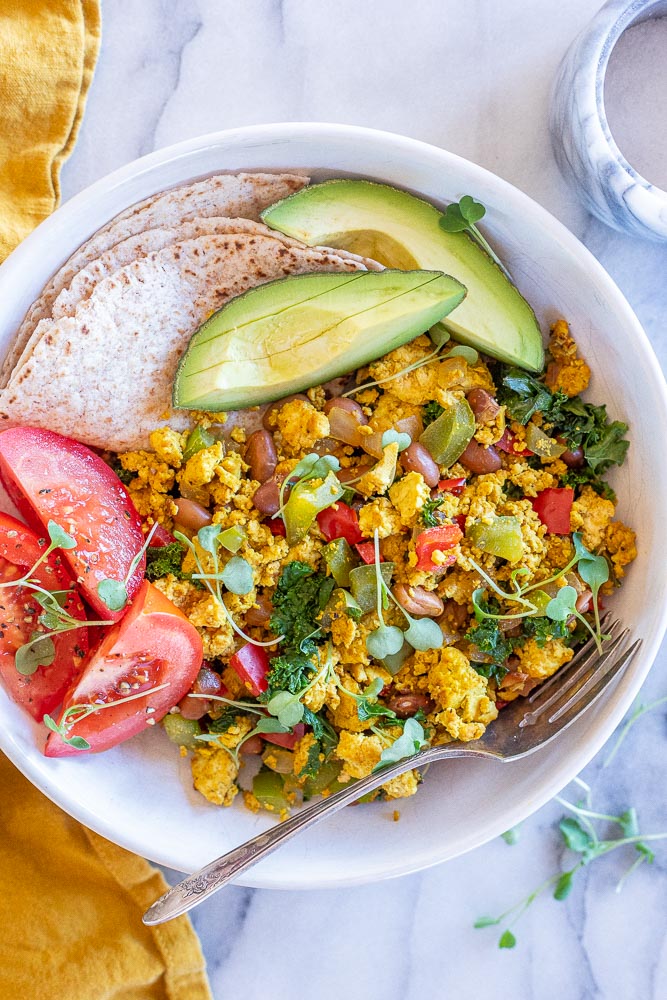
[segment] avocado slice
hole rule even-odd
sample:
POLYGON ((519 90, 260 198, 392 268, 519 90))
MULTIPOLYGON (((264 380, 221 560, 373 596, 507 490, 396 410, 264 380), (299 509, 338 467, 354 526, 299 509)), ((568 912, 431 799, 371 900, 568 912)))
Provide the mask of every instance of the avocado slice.
POLYGON ((195 332, 178 367, 173 392, 173 405, 181 409, 232 410, 271 401, 350 372, 402 345, 428 329, 462 301, 466 290, 458 281, 438 271, 402 271, 389 269, 377 272, 299 274, 260 285, 229 301, 195 332))
POLYGON ((274 204, 261 213, 262 220, 269 226, 310 245, 322 245, 343 249, 372 258, 389 267, 403 269, 421 268, 442 270, 462 281, 468 293, 464 303, 443 324, 455 339, 504 362, 533 371, 541 370, 544 362, 542 336, 533 310, 497 265, 466 233, 447 233, 438 225, 443 214, 432 205, 408 193, 383 184, 361 180, 336 179, 316 184, 274 204))

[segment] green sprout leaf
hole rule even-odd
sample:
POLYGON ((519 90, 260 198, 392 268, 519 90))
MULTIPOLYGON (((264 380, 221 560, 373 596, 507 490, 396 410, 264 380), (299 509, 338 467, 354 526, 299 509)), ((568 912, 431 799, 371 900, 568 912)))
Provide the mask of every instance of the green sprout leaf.
POLYGON ((218 540, 220 533, 220 526, 216 524, 209 524, 199 529, 197 533, 197 539, 199 544, 202 549, 212 555, 215 555, 217 551, 218 540))
POLYGON ((55 658, 55 646, 53 640, 49 637, 36 638, 16 649, 15 657, 15 669, 23 676, 32 676, 40 666, 48 666, 52 664, 55 658))
POLYGON ((520 828, 518 825, 507 830, 501 835, 506 844, 513 846, 519 842, 520 838, 520 828))
POLYGON ((244 595, 249 593, 252 589, 254 584, 253 577, 253 570, 249 563, 241 557, 235 556, 228 561, 221 574, 221 579, 226 588, 232 593, 239 595, 244 595))
POLYGON ((304 707, 299 698, 299 694, 292 694, 286 691, 282 691, 274 695, 267 704, 267 708, 271 715, 276 716, 281 726, 290 729, 302 720, 304 713, 304 707))
POLYGON ((502 949, 511 949, 515 947, 516 943, 516 936, 509 930, 505 930, 501 936, 498 943, 498 947, 502 949))
POLYGON ((111 611, 118 611, 124 608, 128 600, 128 596, 126 586, 124 582, 109 578, 105 578, 98 583, 97 588, 97 593, 100 598, 111 611))
POLYGON ((379 762, 373 770, 374 773, 386 766, 416 755, 428 743, 422 726, 415 718, 408 718, 405 723, 403 733, 389 746, 383 750, 379 762))
POLYGON ((558 880, 553 895, 555 900, 563 901, 570 893, 573 886, 574 871, 563 872, 558 880))
POLYGON ((564 817, 559 824, 559 828, 567 847, 577 853, 581 853, 588 849, 593 843, 589 833, 585 830, 577 819, 573 817, 564 817))
POLYGON ((399 453, 408 448, 412 442, 410 435, 406 433, 398 432, 394 429, 390 429, 385 431, 381 439, 381 445, 383 449, 392 443, 397 443, 399 453))
POLYGON ((47 525, 48 534, 53 547, 69 550, 75 548, 77 543, 75 539, 65 531, 62 527, 52 520, 50 520, 47 525))
POLYGON ((576 608, 577 592, 573 586, 566 586, 560 589, 556 597, 550 600, 546 607, 546 616, 555 621, 564 621, 570 616, 576 614, 576 608))
POLYGON ((408 629, 404 632, 404 636, 408 643, 415 649, 419 651, 424 651, 432 649, 438 649, 442 647, 444 639, 441 627, 431 618, 415 619, 409 616, 407 616, 410 623, 408 629))
POLYGON ((397 626, 387 626, 383 624, 368 635, 366 639, 366 646, 369 653, 376 659, 380 660, 387 656, 397 653, 403 645, 404 639, 404 634, 397 626))

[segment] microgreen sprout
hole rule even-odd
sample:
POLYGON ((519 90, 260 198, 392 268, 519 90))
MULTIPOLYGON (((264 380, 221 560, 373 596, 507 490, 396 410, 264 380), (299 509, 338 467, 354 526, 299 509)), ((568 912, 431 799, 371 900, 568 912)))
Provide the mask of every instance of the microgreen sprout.
POLYGON ((133 558, 123 582, 112 578, 104 578, 97 585, 98 596, 111 611, 120 611, 127 605, 129 598, 127 587, 143 556, 149 546, 153 536, 159 526, 156 521, 145 539, 144 543, 139 551, 133 558))
POLYGON ((279 510, 271 517, 274 519, 282 514, 285 506, 285 492, 289 485, 295 486, 313 479, 326 478, 329 472, 338 472, 340 468, 340 462, 335 456, 331 455, 320 456, 316 453, 309 453, 297 463, 291 472, 285 479, 281 485, 279 495, 279 510))
POLYGON ((387 626, 384 619, 383 610, 383 595, 389 591, 382 577, 380 569, 379 536, 378 529, 374 529, 374 536, 376 588, 377 613, 380 624, 366 639, 366 646, 369 653, 375 658, 380 660, 389 655, 397 653, 402 646, 404 639, 403 632, 397 626, 387 626))
POLYGON ((381 445, 383 449, 392 443, 397 443, 399 453, 408 448, 412 442, 412 440, 409 434, 403 432, 399 432, 394 429, 390 429, 385 431, 381 439, 381 445))
POLYGON ((326 685, 333 672, 332 646, 329 642, 325 661, 318 671, 305 687, 294 693, 285 690, 277 692, 267 703, 267 708, 270 714, 277 717, 279 723, 288 730, 303 720, 305 708, 302 700, 305 694, 318 683, 323 680, 326 685))
POLYGON ((667 702, 667 696, 664 696, 645 705, 639 704, 630 717, 625 723, 620 731, 618 738, 611 752, 604 761, 604 767, 609 766, 613 760, 633 725, 646 713, 654 709, 667 702))
POLYGON ((549 578, 526 586, 521 585, 519 577, 529 572, 524 568, 515 569, 511 574, 510 580, 512 592, 504 591, 480 565, 470 558, 471 565, 492 591, 506 602, 517 605, 525 610, 508 613, 494 614, 483 608, 484 588, 477 588, 472 595, 475 617, 480 622, 485 619, 506 620, 519 619, 543 615, 556 622, 564 622, 576 617, 593 636, 599 650, 602 643, 608 636, 602 634, 597 599, 599 589, 609 578, 609 566, 604 557, 595 555, 587 550, 583 544, 581 533, 576 532, 572 535, 574 554, 568 563, 549 578), (564 579, 566 573, 575 566, 582 580, 592 589, 595 620, 595 630, 576 608, 578 594, 574 587, 568 585, 561 587, 555 597, 550 598, 544 588, 551 583, 564 579))
POLYGON ((66 709, 58 723, 48 714, 43 715, 43 723, 48 729, 59 734, 63 742, 77 749, 85 750, 90 748, 90 744, 83 737, 70 735, 73 728, 85 719, 104 710, 139 699, 147 697, 169 686, 169 681, 144 691, 140 691, 111 701, 97 704, 91 703, 75 704, 66 709))
POLYGON ((195 739, 202 742, 208 742, 214 744, 219 748, 226 750, 232 758, 237 766, 239 765, 239 752, 242 746, 249 740, 256 735, 275 733, 286 733, 290 731, 290 727, 280 723, 278 719, 263 715, 259 719, 255 727, 248 732, 233 749, 220 740, 220 734, 210 733, 200 734, 196 735, 195 739))
POLYGON ((469 195, 464 195, 459 202, 449 204, 440 218, 440 227, 446 232, 452 233, 467 232, 470 236, 491 258, 501 269, 506 276, 511 279, 510 275, 506 268, 478 229, 476 224, 486 215, 486 207, 475 200, 469 195))
POLYGON ((570 814, 562 817, 559 823, 559 829, 565 848, 580 857, 572 867, 553 874, 522 900, 497 917, 482 917, 473 924, 477 928, 507 924, 497 943, 500 948, 513 948, 517 940, 511 929, 526 910, 545 890, 553 888, 553 898, 559 901, 565 900, 573 888, 576 873, 588 864, 619 848, 633 847, 638 855, 618 882, 615 891, 620 892, 629 875, 642 863, 652 863, 654 855, 646 842, 667 839, 667 833, 640 835, 636 810, 632 807, 617 815, 602 814, 591 809, 590 788, 580 779, 574 779, 585 791, 585 797, 575 804, 559 796, 554 797, 570 814), (611 824, 619 828, 621 836, 603 838, 596 827, 596 823, 611 824))
POLYGON ((252 569, 244 559, 234 556, 226 565, 233 564, 231 571, 225 567, 221 572, 218 554, 220 526, 213 524, 202 527, 197 534, 197 541, 200 548, 212 557, 214 573, 206 573, 199 552, 193 541, 179 531, 174 531, 174 537, 188 548, 194 559, 199 572, 192 575, 193 579, 201 580, 235 632, 246 642, 257 646, 270 647, 279 644, 285 636, 281 636, 269 641, 261 642, 249 636, 237 625, 225 604, 220 587, 221 582, 234 593, 249 593, 252 588, 252 569), (247 588, 233 590, 232 587, 247 588))
POLYGON ((373 774, 389 765, 413 756, 428 744, 423 727, 415 718, 408 718, 405 722, 402 734, 383 750, 379 761, 373 770, 373 774))

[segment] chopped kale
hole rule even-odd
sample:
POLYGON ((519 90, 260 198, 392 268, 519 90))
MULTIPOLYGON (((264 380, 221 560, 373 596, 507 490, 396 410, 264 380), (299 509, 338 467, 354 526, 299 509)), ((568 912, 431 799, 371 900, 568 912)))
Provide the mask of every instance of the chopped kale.
POLYGON ((310 657, 298 652, 291 652, 272 658, 271 668, 266 677, 269 686, 267 691, 262 694, 262 701, 269 701, 277 691, 288 691, 294 695, 302 690, 307 684, 315 668, 313 661, 310 657))
POLYGON ((424 427, 426 427, 437 419, 444 411, 443 407, 435 400, 431 400, 422 407, 422 418, 424 427))
POLYGON ((338 735, 332 726, 321 713, 314 713, 305 705, 303 720, 312 730, 313 734, 320 744, 322 752, 328 757, 336 747, 338 743, 338 735))
POLYGON ((597 474, 589 466, 584 466, 579 469, 569 469, 560 477, 560 481, 563 486, 567 486, 574 487, 588 485, 603 498, 616 502, 616 495, 612 488, 597 474))
POLYGON ((124 469, 119 459, 116 459, 110 463, 112 469, 123 484, 128 485, 135 477, 135 473, 128 470, 124 469))
MULTIPOLYGON (((484 618, 466 632, 466 638, 482 652, 492 656, 495 663, 502 664, 512 654, 514 647, 513 639, 507 637, 497 621, 491 618, 484 618)), ((499 614, 499 608, 495 600, 480 601, 480 606, 485 613, 492 614, 499 614)))
POLYGON ((274 610, 270 622, 271 629, 274 633, 285 637, 282 644, 284 654, 313 653, 317 645, 324 641, 317 618, 326 605, 335 586, 334 579, 316 571, 306 563, 293 560, 284 568, 273 597, 274 610))
POLYGON ((507 369, 503 367, 500 376, 501 386, 497 399, 507 407, 507 415, 525 425, 538 412, 542 414, 544 425, 549 434, 565 441, 570 449, 581 447, 588 467, 598 476, 614 465, 623 464, 629 444, 624 436, 629 427, 621 421, 608 421, 605 405, 596 406, 585 402, 578 396, 571 398, 561 392, 552 393, 545 384, 527 373, 513 368, 507 369))
POLYGON ((320 760, 320 746, 318 742, 314 742, 308 749, 307 759, 305 764, 298 774, 297 778, 309 777, 314 778, 319 771, 322 763, 320 760))
POLYGON ((238 717, 245 715, 240 710, 232 706, 228 706, 224 705, 221 713, 207 723, 207 731, 214 734, 224 734, 235 724, 238 717))
POLYGON ((176 541, 164 546, 149 546, 146 551, 146 569, 145 574, 147 579, 152 582, 170 573, 183 580, 182 565, 185 551, 179 542, 176 541))
POLYGON ((486 664, 472 663, 471 665, 477 673, 488 679, 493 679, 498 682, 502 680, 509 671, 509 668, 501 664, 494 663, 490 664, 486 664))
POLYGON ((444 514, 438 510, 443 501, 444 495, 440 494, 426 501, 420 512, 422 523, 427 527, 435 527, 443 523, 445 519, 444 514))
POLYGON ((555 621, 543 616, 536 616, 534 617, 528 617, 523 620, 523 633, 526 638, 534 638, 537 646, 542 649, 550 639, 559 639, 569 637, 569 630, 567 626, 566 620, 560 621, 555 621))

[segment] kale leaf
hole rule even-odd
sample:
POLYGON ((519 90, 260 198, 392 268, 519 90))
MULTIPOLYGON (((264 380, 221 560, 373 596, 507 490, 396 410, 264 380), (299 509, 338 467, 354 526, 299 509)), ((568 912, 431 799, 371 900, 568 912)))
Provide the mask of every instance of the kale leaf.
MULTIPOLYGON (((469 629, 465 637, 481 651, 493 657, 495 663, 502 664, 510 656, 514 648, 513 640, 507 637, 496 620, 489 618, 484 618, 481 622, 469 629)), ((499 613, 495 600, 482 609, 491 614, 499 613)), ((477 665, 473 664, 476 670, 477 665)))
POLYGON ((147 579, 152 582, 170 573, 181 579, 185 578, 181 568, 185 552, 178 540, 174 542, 164 546, 149 546, 146 551, 146 569, 145 574, 147 579))
POLYGON ((136 474, 124 468, 118 458, 115 458, 110 464, 112 469, 123 484, 128 485, 136 476, 136 474))
POLYGON ((420 514, 422 522, 426 527, 436 527, 443 523, 445 519, 444 514, 437 511, 444 499, 443 494, 439 494, 425 502, 421 510, 420 514))
POLYGON ((283 570, 273 597, 274 610, 270 620, 270 628, 277 635, 283 635, 283 653, 313 653, 317 645, 324 640, 317 618, 326 605, 335 586, 334 579, 314 570, 308 564, 298 561, 291 561, 283 570))
POLYGON ((560 478, 560 485, 574 487, 588 485, 603 498, 616 502, 616 495, 613 489, 596 473, 589 466, 584 466, 579 469, 568 469, 560 478))
POLYGON ((528 617, 523 620, 523 635, 527 638, 534 638, 537 646, 542 648, 552 639, 568 638, 570 633, 565 620, 561 621, 556 621, 544 616, 536 616, 534 617, 528 617))
POLYGON ((310 657, 298 652, 291 652, 272 658, 271 668, 266 677, 269 686, 267 691, 263 693, 261 700, 265 702, 270 700, 277 691, 288 691, 295 695, 306 686, 315 668, 313 661, 310 657))
POLYGON ((306 777, 314 778, 319 771, 322 763, 320 760, 320 746, 318 742, 314 742, 308 749, 307 760, 303 767, 296 776, 299 778, 306 777))
POLYGON ((431 400, 422 407, 422 417, 424 428, 433 422, 444 412, 444 408, 435 400, 431 400))
POLYGON ((477 673, 488 679, 493 679, 498 682, 502 680, 509 671, 509 668, 501 664, 494 663, 490 664, 470 663, 477 673))

